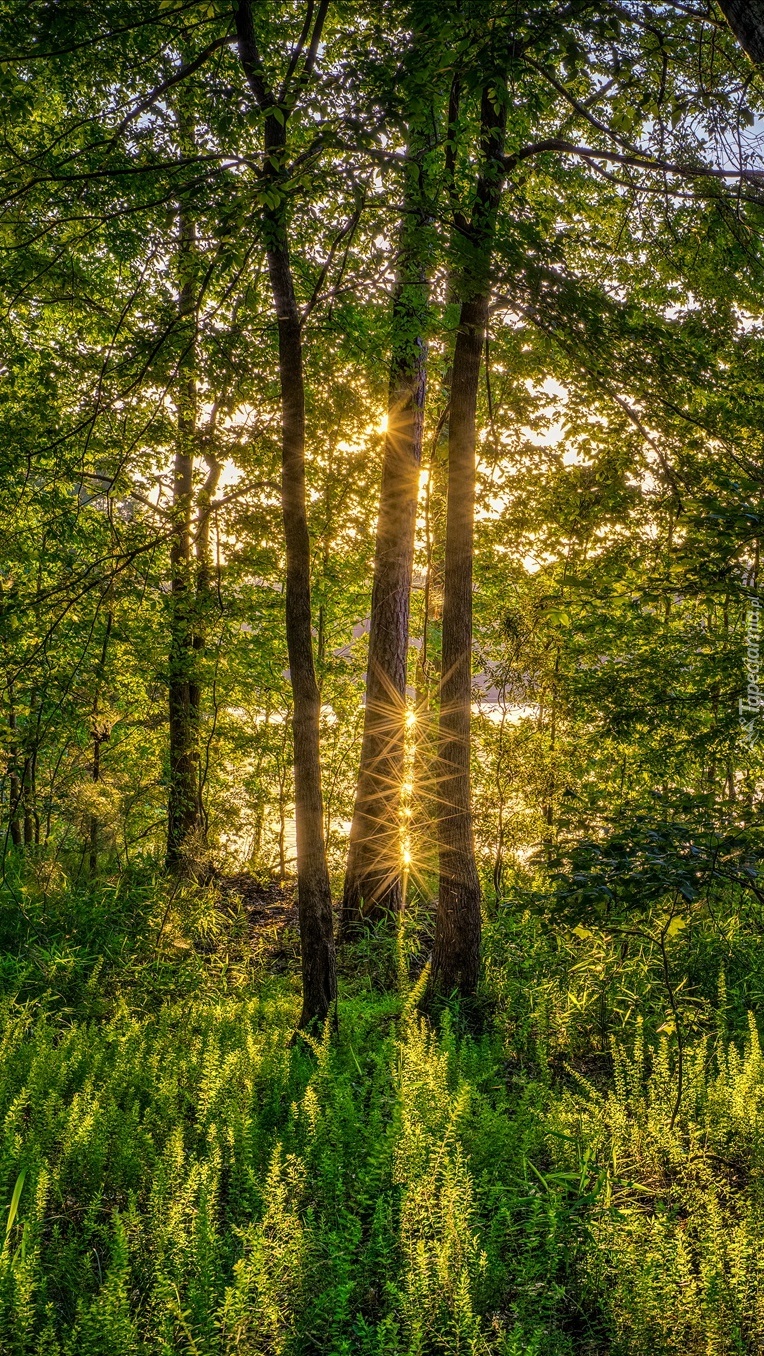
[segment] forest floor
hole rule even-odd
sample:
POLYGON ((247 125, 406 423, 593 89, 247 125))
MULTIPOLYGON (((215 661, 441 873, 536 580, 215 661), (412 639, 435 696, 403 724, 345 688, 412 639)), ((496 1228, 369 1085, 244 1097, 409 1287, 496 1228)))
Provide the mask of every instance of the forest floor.
POLYGON ((241 910, 245 914, 252 953, 273 973, 283 972, 299 964, 299 927, 295 887, 291 883, 274 880, 263 880, 245 872, 221 875, 215 883, 223 909, 227 907, 232 918, 241 910))
POLYGON ((754 1017, 764 993, 764 960, 758 939, 699 925, 674 939, 670 963, 681 975, 682 1090, 678 1098, 678 1049, 658 960, 573 933, 513 897, 487 912, 484 983, 477 1017, 446 1007, 437 1019, 420 1016, 416 934, 364 940, 342 955, 338 1018, 323 1040, 291 1039, 300 1003, 296 919, 291 889, 241 876, 173 893, 163 877, 144 871, 78 886, 42 868, 8 882, 0 913, 0 1194, 5 1210, 0 1236, 0 1352, 13 1356, 223 1355, 427 1356, 431 1353, 588 1354, 764 1352, 764 1070, 754 1017))

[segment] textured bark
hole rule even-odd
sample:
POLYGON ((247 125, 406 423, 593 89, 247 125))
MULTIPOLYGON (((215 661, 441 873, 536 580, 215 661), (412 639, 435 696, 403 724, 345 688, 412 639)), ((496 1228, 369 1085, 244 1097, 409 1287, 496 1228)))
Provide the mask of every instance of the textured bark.
POLYGON ((483 170, 479 178, 472 218, 463 231, 465 253, 461 273, 462 306, 454 353, 449 420, 449 451, 442 635, 438 777, 439 895, 430 984, 433 993, 471 995, 479 978, 481 935, 481 901, 472 830, 470 774, 470 753, 472 634, 472 585, 476 452, 476 417, 478 386, 488 315, 490 269, 496 219, 503 183, 504 112, 495 109, 485 90, 481 109, 483 170))
POLYGON ((427 303, 427 280, 423 269, 416 267, 415 244, 408 234, 408 257, 403 257, 393 310, 393 334, 388 411, 375 555, 363 739, 343 895, 341 929, 346 936, 360 920, 376 922, 399 913, 402 903, 399 810, 404 759, 409 611, 422 440, 426 374, 426 347, 423 324, 427 303))
MULTIPOLYGON (((336 975, 331 896, 324 838, 319 736, 320 696, 316 678, 311 629, 310 552, 305 483, 305 398, 300 317, 296 301, 287 239, 286 212, 279 182, 285 161, 288 118, 293 104, 284 101, 275 117, 276 98, 268 87, 257 46, 250 0, 240 0, 235 10, 239 54, 245 74, 265 119, 264 178, 273 180, 282 205, 265 213, 263 220, 270 280, 278 327, 280 381, 282 412, 282 500, 286 555, 286 631, 292 691, 298 898, 303 994, 300 1028, 324 1021, 336 996, 336 975)), ((321 0, 305 54, 301 79, 308 79, 320 40, 328 0, 321 0)))
POLYGON ((36 805, 36 765, 41 709, 41 702, 34 688, 29 699, 29 707, 20 739, 14 696, 13 684, 9 684, 9 727, 10 741, 8 771, 9 777, 9 835, 14 846, 20 848, 29 847, 40 842, 40 823, 36 805))
POLYGON ((472 833, 470 782, 470 731, 472 688, 472 576, 474 521, 476 418, 477 394, 488 309, 487 295, 462 303, 454 356, 449 427, 449 458, 442 633, 438 777, 439 896, 431 980, 434 991, 470 993, 474 990, 479 974, 481 934, 481 900, 472 833))
POLYGON ((21 786, 18 771, 18 760, 19 756, 18 747, 16 714, 13 702, 13 688, 9 683, 9 718, 10 746, 9 769, 9 817, 9 829, 12 844, 16 847, 21 847, 23 843, 22 831, 19 819, 19 810, 21 799, 21 786))
POLYGON ((179 365, 177 395, 177 427, 173 482, 173 532, 170 551, 172 605, 169 665, 169 773, 167 863, 169 869, 184 869, 189 866, 200 824, 199 789, 198 710, 191 704, 194 663, 194 597, 192 573, 192 514, 194 454, 196 441, 195 310, 195 283, 194 276, 195 226, 182 212, 179 219, 178 270, 180 283, 179 302, 179 323, 183 348, 179 365))
POLYGON ((29 847, 40 844, 40 820, 37 807, 37 763, 43 706, 43 694, 35 688, 30 695, 27 730, 21 784, 21 793, 23 809, 23 832, 24 846, 29 847))
POLYGON ((198 496, 195 532, 196 571, 192 645, 193 661, 189 684, 189 716, 197 743, 198 766, 197 770, 198 836, 202 841, 206 839, 208 820, 204 798, 204 786, 206 779, 206 759, 202 767, 199 746, 201 730, 201 710, 202 700, 201 663, 206 647, 210 613, 214 605, 211 583, 212 569, 210 546, 210 528, 211 508, 224 466, 209 448, 205 452, 208 474, 198 496))
POLYGON ((28 847, 33 845, 37 840, 35 832, 35 823, 33 805, 34 804, 32 786, 32 761, 31 756, 25 763, 22 787, 24 812, 23 821, 24 847, 28 847))
POLYGON ((282 404, 282 498, 286 554, 286 629, 293 702, 293 722, 298 903, 301 946, 303 1001, 300 1028, 325 1019, 336 994, 336 981, 332 905, 324 838, 319 736, 320 696, 316 678, 312 642, 310 580, 310 551, 305 488, 305 406, 300 323, 286 242, 272 243, 268 251, 268 263, 279 334, 279 364, 282 404))
MULTIPOLYGON (((100 707, 101 694, 104 678, 108 648, 113 624, 113 614, 110 607, 107 612, 101 651, 96 669, 91 724, 91 736, 93 743, 91 778, 95 786, 101 780, 101 744, 110 738, 110 728, 102 722, 100 707)), ((90 815, 89 834, 89 870, 92 877, 97 874, 100 833, 100 824, 98 816, 95 812, 90 815)))
POLYGON ((719 0, 719 5, 740 45, 752 61, 757 65, 764 65, 764 0, 719 0))

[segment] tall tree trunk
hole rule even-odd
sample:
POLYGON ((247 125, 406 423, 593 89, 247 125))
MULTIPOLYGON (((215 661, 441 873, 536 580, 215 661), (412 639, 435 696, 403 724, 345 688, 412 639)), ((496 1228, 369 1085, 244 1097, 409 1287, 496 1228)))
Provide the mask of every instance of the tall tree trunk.
POLYGON ((487 295, 462 303, 454 356, 449 427, 449 457, 442 632, 438 774, 439 893, 431 984, 436 991, 472 993, 478 979, 481 933, 481 899, 472 833, 470 783, 470 730, 472 687, 472 581, 475 478, 475 424, 478 385, 488 309, 487 295))
MULTIPOLYGON (((447 340, 450 349, 447 366, 442 378, 440 398, 442 406, 433 437, 423 508, 423 523, 425 543, 425 576, 423 594, 421 647, 417 667, 416 721, 414 740, 411 834, 412 856, 419 870, 431 874, 437 869, 438 844, 432 827, 437 824, 438 700, 440 687, 444 551, 447 496, 447 455, 454 335, 448 333, 447 340)), ((459 302, 452 270, 447 278, 446 305, 459 302)), ((458 110, 458 100, 451 99, 449 123, 449 141, 456 136, 454 123, 458 110)))
POLYGON ((282 407, 282 499, 286 554, 286 633, 294 708, 293 721, 298 904, 301 944, 303 1003, 300 1028, 325 1019, 336 994, 336 980, 332 906, 323 825, 320 754, 320 697, 315 670, 311 626, 310 553, 305 480, 305 400, 300 319, 295 297, 287 244, 281 223, 270 221, 268 263, 278 327, 280 380, 282 407))
POLYGON ((23 841, 19 813, 21 798, 21 786, 18 771, 19 756, 16 714, 14 700, 13 685, 9 682, 8 688, 9 702, 9 730, 10 734, 9 779, 9 828, 11 840, 14 847, 22 847, 23 841))
POLYGON ((23 834, 25 847, 32 846, 35 842, 35 825, 33 807, 33 769, 32 754, 25 760, 22 783, 23 812, 23 834))
POLYGON ((197 788, 198 836, 206 840, 208 821, 204 799, 204 786, 206 767, 201 766, 199 743, 201 727, 202 676, 201 663, 206 647, 213 596, 211 585, 210 522, 214 498, 224 466, 209 447, 205 452, 208 474, 198 496, 195 537, 196 572, 192 645, 193 661, 189 684, 189 718, 196 739, 197 759, 197 788))
MULTIPOLYGON (((108 724, 104 724, 101 718, 100 702, 106 664, 107 652, 113 624, 113 613, 109 603, 101 650, 96 670, 91 725, 91 735, 93 743, 91 778, 95 786, 101 781, 101 744, 111 736, 108 724)), ((97 874, 100 831, 100 821, 95 808, 90 816, 89 833, 89 872, 93 877, 97 874)))
POLYGON ((182 348, 178 369, 176 446, 173 481, 173 533, 170 551, 171 575, 171 624, 169 666, 169 774, 167 864, 169 869, 185 869, 191 864, 200 824, 199 798, 198 703, 191 702, 194 676, 194 620, 195 602, 192 575, 192 511, 194 455, 197 437, 195 268, 196 230, 184 209, 179 214, 178 256, 179 296, 179 326, 182 348))
POLYGON ((375 922, 398 913, 402 905, 399 808, 403 778, 410 595, 423 430, 426 380, 428 284, 422 257, 423 215, 415 165, 409 175, 410 190, 405 203, 398 277, 393 308, 388 412, 375 553, 363 739, 342 903, 341 931, 346 936, 360 920, 375 922))
POLYGON ((23 839, 25 848, 40 844, 40 821, 37 806, 37 764, 40 741, 44 693, 35 686, 31 690, 24 745, 24 759, 21 780, 21 796, 23 811, 23 839))
POLYGON ((287 203, 283 182, 287 174, 287 126, 300 92, 310 78, 318 52, 329 0, 319 0, 314 19, 311 3, 302 37, 290 60, 289 73, 278 97, 270 89, 257 45, 251 0, 238 0, 235 9, 238 49, 244 72, 264 119, 263 177, 280 205, 264 210, 263 225, 270 280, 278 327, 279 364, 282 416, 282 498, 286 561, 286 632, 292 691, 297 867, 303 998, 299 1027, 304 1028, 325 1020, 337 993, 332 904, 324 835, 320 755, 320 695, 316 677, 312 640, 310 552, 305 479, 305 397, 300 316, 296 300, 287 239, 287 203), (297 65, 301 51, 304 59, 298 74, 297 65))
POLYGON ((481 933, 481 900, 472 829, 470 782, 470 734, 472 687, 472 586, 476 452, 476 412, 480 368, 487 327, 491 261, 497 213, 502 190, 505 107, 502 99, 497 109, 485 88, 481 108, 481 147, 483 164, 470 223, 462 222, 461 312, 454 353, 449 420, 449 452, 443 610, 438 776, 439 893, 431 976, 432 992, 472 994, 479 976, 481 933))

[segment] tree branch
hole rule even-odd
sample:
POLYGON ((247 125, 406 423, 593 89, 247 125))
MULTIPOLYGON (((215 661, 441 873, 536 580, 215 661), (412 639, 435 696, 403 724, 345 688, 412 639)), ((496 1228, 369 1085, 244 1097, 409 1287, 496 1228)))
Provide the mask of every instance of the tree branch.
POLYGON ((274 107, 276 103, 275 95, 269 87, 257 44, 253 21, 251 0, 237 0, 234 13, 239 54, 246 78, 261 111, 265 111, 274 107))
POLYGON ((130 123, 148 109, 170 89, 198 70, 214 52, 224 46, 235 42, 236 38, 231 35, 227 35, 213 41, 195 58, 181 67, 177 72, 159 85, 148 95, 143 98, 130 113, 126 115, 118 126, 114 134, 115 138, 119 137, 130 123))
POLYGON ((304 25, 297 42, 292 52, 288 66, 279 94, 279 104, 284 103, 289 85, 309 34, 312 21, 314 6, 314 0, 309 0, 304 25))
POLYGON ((755 183, 764 183, 764 171, 741 168, 734 170, 725 170, 707 166, 695 166, 688 164, 675 164, 641 152, 623 153, 579 145, 560 138, 551 138, 526 147, 503 159, 508 173, 524 160, 540 154, 555 151, 591 160, 603 160, 613 163, 648 170, 657 170, 683 178, 696 179, 709 177, 724 180, 742 179, 755 183))

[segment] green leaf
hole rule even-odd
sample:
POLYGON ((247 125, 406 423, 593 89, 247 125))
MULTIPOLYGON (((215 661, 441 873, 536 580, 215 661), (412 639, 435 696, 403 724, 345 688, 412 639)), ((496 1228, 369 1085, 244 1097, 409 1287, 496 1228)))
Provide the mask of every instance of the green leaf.
POLYGON ((26 1166, 20 1171, 15 1184, 9 1208, 7 1225, 5 1234, 4 1247, 7 1242, 18 1213, 19 1203, 27 1171, 26 1166))

